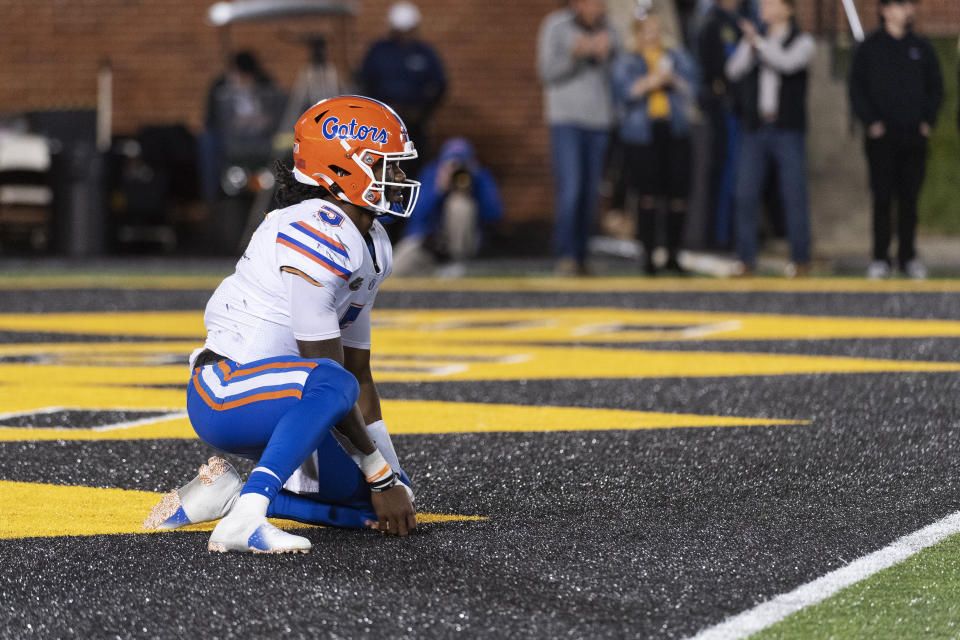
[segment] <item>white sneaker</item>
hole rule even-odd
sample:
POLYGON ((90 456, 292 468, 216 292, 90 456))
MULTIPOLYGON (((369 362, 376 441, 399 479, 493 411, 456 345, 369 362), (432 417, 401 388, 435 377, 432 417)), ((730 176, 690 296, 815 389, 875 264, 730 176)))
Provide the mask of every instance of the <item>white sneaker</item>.
POLYGON ((219 522, 212 533, 208 543, 208 550, 218 552, 237 551, 259 553, 306 553, 313 547, 308 539, 284 532, 271 524, 263 517, 228 516, 219 522))
POLYGON ((925 280, 928 276, 928 270, 926 266, 917 260, 911 260, 905 265, 904 272, 909 278, 917 280, 925 280))
POLYGON ((886 261, 876 260, 870 263, 867 269, 866 276, 869 279, 881 279, 889 277, 890 273, 890 269, 889 265, 886 261))
POLYGON ((225 459, 213 456, 200 468, 197 476, 187 484, 177 490, 166 493, 143 522, 143 529, 168 530, 191 524, 219 519, 229 513, 242 487, 242 482, 236 470, 225 459))

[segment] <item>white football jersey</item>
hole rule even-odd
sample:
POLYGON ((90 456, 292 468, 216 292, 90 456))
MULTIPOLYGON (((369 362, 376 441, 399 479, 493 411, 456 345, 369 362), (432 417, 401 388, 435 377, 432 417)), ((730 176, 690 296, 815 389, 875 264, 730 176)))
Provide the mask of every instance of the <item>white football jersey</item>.
POLYGON ((271 357, 299 354, 296 340, 323 340, 340 336, 345 346, 370 349, 370 313, 380 285, 392 271, 392 249, 385 230, 378 220, 374 222, 369 233, 370 245, 346 214, 337 206, 324 200, 312 199, 268 214, 255 232, 234 273, 220 284, 206 306, 204 320, 208 335, 204 347, 240 363, 271 357), (294 304, 298 309, 313 308, 322 309, 310 322, 309 332, 305 334, 302 327, 294 328, 291 318, 294 304))

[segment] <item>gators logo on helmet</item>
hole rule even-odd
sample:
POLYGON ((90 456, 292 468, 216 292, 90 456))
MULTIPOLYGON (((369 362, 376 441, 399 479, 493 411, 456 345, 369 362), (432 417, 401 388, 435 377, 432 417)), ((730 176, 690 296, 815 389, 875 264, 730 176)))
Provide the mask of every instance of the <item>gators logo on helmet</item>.
POLYGON ((421 183, 411 180, 391 180, 395 164, 400 161, 416 158, 417 152, 400 117, 387 104, 361 96, 340 96, 321 101, 306 111, 296 123, 294 135, 294 177, 302 183, 325 187, 336 198, 372 211, 378 215, 385 214, 408 218, 416 203, 421 183))

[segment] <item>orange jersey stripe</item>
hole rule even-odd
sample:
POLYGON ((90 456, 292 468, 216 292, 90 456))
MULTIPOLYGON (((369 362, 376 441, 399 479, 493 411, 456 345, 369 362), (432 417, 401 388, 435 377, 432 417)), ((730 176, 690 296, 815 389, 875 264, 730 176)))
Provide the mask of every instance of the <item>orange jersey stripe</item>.
POLYGON ((218 409, 217 403, 214 402, 199 383, 199 375, 200 369, 197 369, 193 377, 193 381, 194 387, 200 396, 208 406, 215 410, 218 409))
POLYGON ((299 224, 308 229, 334 246, 342 250, 346 251, 346 248, 342 244, 326 234, 305 222, 301 221, 299 224))
POLYGON ((373 482, 379 479, 389 472, 390 467, 388 462, 381 470, 366 478, 366 482, 373 482))
POLYGON ((236 400, 231 401, 220 404, 216 403, 205 391, 199 383, 198 378, 199 374, 195 373, 193 379, 194 387, 200 396, 208 406, 217 411, 227 410, 255 402, 274 399, 291 397, 299 399, 302 397, 302 392, 297 389, 290 389, 263 393, 236 400))
POLYGON ((284 363, 272 363, 244 369, 237 369, 231 372, 222 360, 218 365, 221 371, 224 375, 224 380, 229 380, 233 377, 261 372, 265 370, 274 369, 295 368, 306 367, 311 369, 315 367, 316 363, 303 361, 284 363))
POLYGON ((334 268, 307 252, 282 238, 278 237, 276 242, 285 246, 303 255, 318 264, 345 281, 349 280, 349 276, 338 272, 334 268))

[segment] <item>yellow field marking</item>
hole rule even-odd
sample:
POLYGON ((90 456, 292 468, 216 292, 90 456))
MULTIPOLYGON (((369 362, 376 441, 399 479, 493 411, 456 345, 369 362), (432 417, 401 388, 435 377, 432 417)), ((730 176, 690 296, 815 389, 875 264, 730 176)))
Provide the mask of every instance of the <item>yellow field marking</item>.
POLYGON ((205 334, 202 311, 178 312, 124 312, 17 314, 0 314, 0 330, 15 331, 25 331, 103 335, 148 336, 175 338, 192 338, 201 339, 205 334))
MULTIPOLYGON (((765 426, 808 424, 808 421, 771 418, 758 418, 584 408, 399 400, 382 400, 382 409, 392 434, 416 435, 487 432, 534 432, 655 429, 687 427, 765 426)), ((0 441, 79 440, 123 440, 173 438, 197 438, 188 419, 183 417, 160 418, 153 422, 119 429, 37 428, 0 427, 0 441)), ((110 405, 88 406, 83 408, 110 409, 110 405)))
MULTIPOLYGON (((661 351, 586 347, 434 346, 435 363, 457 365, 425 368, 417 353, 417 345, 398 345, 386 350, 394 356, 388 360, 376 357, 372 362, 375 379, 381 382, 477 380, 591 379, 803 375, 837 373, 921 372, 960 371, 960 363, 924 362, 842 357, 781 354, 661 351)), ((185 403, 186 370, 181 366, 141 367, 91 367, 0 364, 0 413, 31 411, 51 406, 111 406, 115 407, 180 409, 185 403), (170 390, 136 387, 131 384, 171 385, 170 390)))
MULTIPOLYGON (((161 494, 143 491, 81 487, 6 481, 0 481, 0 539, 34 537, 83 536, 108 534, 157 533, 141 530, 142 522, 160 499, 161 494)), ((486 520, 482 516, 442 514, 418 514, 417 520, 424 523, 486 520)), ((276 526, 286 529, 303 528, 311 525, 284 520, 270 519, 276 526)), ((215 523, 204 523, 185 527, 174 531, 208 531, 213 529, 215 523)))
MULTIPOLYGON (((186 401, 185 389, 161 390, 127 387, 110 388, 93 386, 87 387, 56 383, 58 387, 32 384, 16 385, 0 382, 0 414, 32 412, 50 407, 62 407, 84 409, 108 409, 120 407, 127 409, 183 411, 186 401)), ((50 380, 64 378, 52 366, 50 380)), ((4 433, 5 427, 0 426, 0 433, 4 433)), ((0 367, 0 375, 4 371, 0 367)))
POLYGON ((487 432, 536 432, 655 429, 683 427, 761 426, 810 424, 805 420, 791 420, 768 418, 754 418, 587 408, 511 405, 400 400, 383 402, 383 411, 392 434, 431 434, 487 432))
MULTIPOLYGON (((0 426, 0 441, 101 440, 126 440, 180 438, 194 439, 197 437, 188 419, 183 417, 169 418, 160 417, 155 422, 118 429, 64 428, 28 428, 0 426)), ((73 408, 111 409, 115 407, 101 405, 93 407, 87 405, 64 405, 73 408)))
MULTIPOLYGON (((393 344, 416 342, 425 353, 436 343, 597 342, 639 342, 721 340, 798 340, 864 338, 960 337, 960 322, 947 320, 846 317, 602 308, 549 308, 545 309, 380 310, 375 314, 373 336, 377 352, 388 352, 393 344)), ((190 349, 202 342, 204 331, 201 311, 40 314, 0 314, 0 330, 109 335, 146 336, 177 339, 190 349)), ((157 348, 156 343, 94 343, 85 348, 107 355, 114 352, 149 352, 157 348)), ((26 353, 41 346, 25 344, 0 346, 0 354, 26 353)), ((42 347, 57 349, 57 343, 42 347)), ((60 350, 66 354, 68 347, 61 346, 60 350)))
POLYGON ((474 278, 452 279, 410 278, 390 278, 384 285, 384 290, 415 291, 558 292, 747 292, 755 291, 772 292, 857 292, 874 293, 897 292, 960 292, 960 280, 868 280, 861 278, 808 278, 804 279, 760 278, 739 279, 611 277, 566 279, 537 277, 533 278, 474 278))
MULTIPOLYGON (((390 368, 381 368, 384 362, 378 359, 373 360, 374 377, 379 381, 408 382, 430 380, 440 381, 457 380, 582 379, 758 376, 925 371, 960 371, 960 363, 922 362, 826 356, 729 352, 665 351, 579 347, 480 346, 467 348, 462 346, 447 347, 435 346, 431 351, 437 356, 449 352, 450 362, 462 365, 430 375, 418 370, 406 371, 396 365, 404 364, 402 360, 389 360, 390 368), (486 360, 468 360, 472 357, 486 360)), ((410 364, 417 364, 417 345, 399 344, 387 350, 395 355, 402 351, 411 357, 410 364)))
POLYGON ((615 308, 550 308, 543 309, 378 311, 374 317, 374 338, 378 345, 383 344, 419 342, 429 352, 430 343, 507 343, 600 342, 607 343, 720 340, 729 341, 764 340, 812 340, 860 338, 960 337, 960 322, 947 320, 867 318, 656 310, 635 310, 615 308))
MULTIPOLYGON (((855 292, 876 293, 899 292, 960 292, 960 280, 953 279, 872 281, 860 278, 810 278, 804 279, 762 278, 737 279, 695 278, 647 278, 626 276, 614 277, 569 279, 545 277, 467 278, 460 279, 390 278, 384 285, 385 290, 398 291, 579 292, 658 292, 662 291, 719 292, 763 291, 772 292, 855 292)), ((170 275, 62 272, 45 274, 7 274, 0 276, 0 290, 65 289, 90 288, 186 290, 212 290, 230 273, 170 275)))

